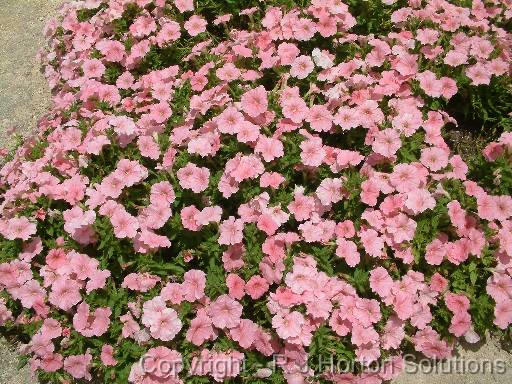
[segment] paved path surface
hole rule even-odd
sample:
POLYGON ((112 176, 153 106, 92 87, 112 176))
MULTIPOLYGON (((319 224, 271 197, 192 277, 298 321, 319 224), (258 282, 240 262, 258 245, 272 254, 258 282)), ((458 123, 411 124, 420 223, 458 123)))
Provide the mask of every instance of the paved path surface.
MULTIPOLYGON (((0 0, 0 146, 5 145, 9 138, 8 130, 15 126, 18 132, 25 134, 35 127, 36 120, 42 116, 49 105, 50 93, 35 58, 37 50, 44 45, 44 39, 41 32, 47 19, 54 15, 61 0, 0 0)), ((461 357, 467 362, 466 374, 414 373, 402 375, 394 384, 488 384, 492 383, 505 384, 512 383, 512 355, 500 349, 492 340, 475 351, 461 351, 461 357), (507 371, 505 375, 488 373, 484 375, 468 373, 475 367, 474 361, 494 361, 504 364, 507 371)), ((35 384, 36 380, 32 379, 26 366, 22 371, 17 370, 17 355, 14 347, 8 345, 3 338, 0 342, 0 384, 35 384)), ((410 367, 409 371, 418 370, 410 367)))
MULTIPOLYGON (((50 93, 45 79, 39 70, 39 65, 35 58, 36 53, 45 43, 42 31, 47 20, 56 14, 57 9, 62 0, 0 0, 0 148, 13 143, 13 134, 9 131, 15 127, 16 131, 25 135, 36 126, 36 122, 44 113, 50 105, 50 93)), ((2 338, 0 342, 0 384, 34 384, 38 382, 30 375, 29 369, 25 367, 21 371, 17 369, 18 359, 16 348, 10 345, 2 338)))
POLYGON ((501 348, 496 340, 490 339, 475 346, 459 347, 456 356, 450 361, 434 365, 429 362, 421 368, 421 364, 407 364, 405 372, 398 379, 393 381, 392 384, 512 384, 512 355, 501 348))
POLYGON ((30 131, 49 105, 50 94, 45 80, 39 70, 39 65, 34 58, 38 49, 44 46, 43 28, 46 22, 51 16, 56 14, 56 9, 62 0, 0 0, 0 146, 5 144, 5 138, 9 139, 9 129, 15 127, 20 133, 25 134, 30 131))

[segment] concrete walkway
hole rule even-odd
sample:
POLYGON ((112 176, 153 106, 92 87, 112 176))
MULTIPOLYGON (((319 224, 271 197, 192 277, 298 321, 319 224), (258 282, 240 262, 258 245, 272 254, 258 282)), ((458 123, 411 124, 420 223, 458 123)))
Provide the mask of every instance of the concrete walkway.
MULTIPOLYGON (((13 141, 13 131, 25 135, 36 126, 36 122, 44 113, 50 105, 50 93, 44 76, 40 73, 39 64, 35 58, 37 51, 46 43, 42 32, 46 21, 57 14, 56 10, 63 0, 0 0, 0 147, 9 146, 13 141)), ((18 370, 18 356, 16 352, 16 347, 8 344, 2 337, 0 343, 0 384, 34 384, 38 382, 31 377, 28 367, 18 370)))
POLYGON ((47 20, 56 13, 56 9, 63 0, 1 0, 0 5, 0 146, 5 145, 5 139, 9 137, 11 128, 15 128, 17 132, 26 133, 33 129, 37 121, 49 106, 50 93, 45 80, 39 69, 39 65, 34 58, 38 49, 44 46, 44 39, 42 31, 47 20))

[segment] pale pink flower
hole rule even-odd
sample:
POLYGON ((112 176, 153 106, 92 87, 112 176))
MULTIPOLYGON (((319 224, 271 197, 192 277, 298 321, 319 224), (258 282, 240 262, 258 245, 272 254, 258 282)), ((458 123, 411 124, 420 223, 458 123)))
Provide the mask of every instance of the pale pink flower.
POLYGON ((244 266, 243 256, 245 253, 245 247, 241 242, 236 244, 228 247, 228 249, 223 253, 222 260, 226 271, 230 271, 238 269, 244 266))
POLYGON ((216 335, 213 326, 212 320, 203 310, 198 312, 197 316, 191 321, 190 326, 188 330, 186 335, 186 339, 194 345, 199 346, 209 339, 213 339, 216 335))
POLYGON ((196 222, 196 217, 200 212, 196 207, 192 205, 193 206, 188 206, 183 208, 181 211, 180 216, 183 227, 189 230, 194 231, 198 231, 201 227, 197 221, 196 222))
POLYGON ((310 125, 313 130, 319 132, 328 132, 332 128, 333 122, 333 117, 330 111, 323 105, 313 105, 310 109, 308 114, 305 119, 310 125))
POLYGON ((188 270, 184 275, 184 281, 182 284, 182 288, 184 291, 184 299, 190 302, 197 301, 201 299, 205 296, 204 290, 206 285, 206 275, 203 271, 197 270, 188 270))
POLYGON ((286 180, 280 173, 274 172, 268 173, 270 172, 266 172, 260 176, 260 187, 265 188, 269 187, 273 189, 277 189, 282 183, 286 181, 286 180))
POLYGON ((65 371, 69 373, 70 375, 76 379, 82 379, 91 380, 91 375, 89 371, 90 367, 91 369, 92 356, 88 353, 81 355, 71 355, 65 358, 63 366, 65 371))
POLYGON ((315 209, 315 198, 309 196, 305 196, 302 194, 295 194, 294 199, 287 207, 290 212, 294 215, 297 221, 301 221, 308 220, 315 209))
POLYGON ((33 307, 36 303, 45 301, 46 292, 40 285, 36 280, 29 280, 23 284, 20 288, 16 290, 16 298, 20 300, 23 307, 28 308, 33 307))
POLYGON ((266 280, 262 277, 258 275, 253 275, 245 285, 245 289, 248 295, 254 300, 258 299, 264 295, 269 289, 269 285, 266 280))
POLYGON ((398 349, 402 342, 405 337, 404 324, 396 315, 392 315, 388 320, 386 324, 384 329, 384 333, 381 339, 382 347, 387 350, 392 349, 398 349))
POLYGON ((496 324, 499 328, 503 329, 507 329, 512 322, 512 300, 508 299, 509 300, 502 301, 497 303, 494 311, 495 315, 494 324, 496 324))
POLYGON ((293 123, 300 124, 308 115, 309 109, 306 103, 301 97, 297 96, 286 100, 282 101, 282 112, 285 117, 290 119, 293 123))
POLYGON ((85 76, 89 78, 101 78, 105 72, 105 67, 101 61, 97 59, 88 59, 90 60, 85 60, 82 66, 82 70, 83 70, 85 76))
POLYGON ((186 166, 178 170, 177 175, 181 188, 190 189, 194 192, 199 193, 207 189, 209 183, 210 171, 206 168, 201 168, 197 166, 193 163, 188 163, 186 166))
POLYGON ((152 136, 140 136, 137 141, 137 145, 142 156, 154 160, 158 160, 161 155, 159 145, 155 141, 152 136))
POLYGON ((53 339, 57 338, 61 336, 63 330, 60 324, 57 320, 50 318, 48 318, 44 320, 43 324, 40 329, 40 333, 44 335, 45 335, 45 337, 49 339, 53 339))
POLYGON ((300 145, 301 151, 301 159, 304 165, 313 167, 317 167, 321 165, 326 157, 326 153, 323 147, 321 138, 312 138, 302 142, 300 145))
POLYGON ((2 300, 0 300, 0 325, 2 325, 2 326, 8 321, 13 320, 12 312, 7 308, 4 301, 2 300))
POLYGON ((259 153, 266 162, 269 162, 284 155, 284 147, 281 141, 277 139, 268 137, 261 135, 258 139, 255 149, 255 153, 259 153))
POLYGON ((456 81, 451 78, 447 77, 442 77, 439 81, 440 83, 441 93, 444 98, 449 99, 455 95, 458 91, 458 89, 456 81))
POLYGON ((114 357, 114 350, 113 346, 108 344, 104 344, 102 347, 100 356, 101 360, 102 363, 106 366, 114 366, 117 364, 117 360, 114 357))
POLYGON ((429 191, 425 189, 417 189, 410 191, 407 195, 407 199, 405 202, 405 206, 415 214, 421 213, 428 209, 432 209, 436 206, 436 202, 429 191))
POLYGON ((252 117, 256 117, 263 113, 267 111, 268 105, 267 92, 263 86, 259 86, 256 88, 251 90, 244 93, 241 98, 241 103, 243 110, 247 114, 252 117))
POLYGON ((441 275, 437 272, 433 275, 432 275, 430 283, 430 287, 433 291, 441 293, 441 292, 445 291, 448 286, 448 280, 446 279, 441 275))
POLYGON ((335 232, 336 236, 346 238, 350 238, 354 237, 356 232, 355 231, 354 223, 350 220, 345 220, 345 221, 338 223, 336 226, 335 232))
POLYGON ((135 19, 133 23, 131 24, 129 29, 131 34, 135 37, 140 38, 147 36, 152 33, 156 31, 157 27, 156 23, 154 18, 150 16, 140 16, 135 19))
POLYGON ((208 310, 208 315, 210 316, 215 327, 223 329, 224 328, 233 328, 237 326, 240 322, 240 317, 242 313, 242 305, 238 302, 227 295, 221 295, 214 301, 209 305, 208 310))
POLYGON ((230 63, 226 63, 221 67, 217 69, 216 74, 219 79, 226 81, 232 81, 236 80, 240 77, 241 73, 241 72, 234 64, 230 63))
POLYGON ((338 238, 336 241, 337 246, 336 251, 336 255, 341 258, 345 260, 347 264, 351 267, 355 267, 360 261, 360 255, 357 249, 356 244, 352 241, 341 238, 338 238))
POLYGON ((387 270, 382 267, 377 267, 371 271, 370 276, 370 286, 372 290, 376 293, 382 298, 384 298, 388 296, 393 286, 393 281, 387 270))
POLYGON ((162 182, 156 183, 151 186, 150 201, 153 204, 160 205, 162 206, 168 204, 172 204, 175 200, 176 196, 172 186, 168 181, 160 181, 162 182))
MULTIPOLYGON (((357 100, 361 103, 356 107, 357 116, 358 120, 358 124, 366 128, 371 129, 375 128, 376 125, 384 121, 385 117, 384 114, 380 108, 378 102, 374 100, 357 100)), ((364 92, 354 94, 361 98, 365 97, 364 92)))
POLYGON ((40 363, 41 365, 41 369, 42 369, 46 372, 55 372, 63 367, 63 359, 62 355, 54 353, 50 353, 52 354, 46 354, 46 355, 42 357, 42 359, 40 363))
POLYGON ((377 133, 374 140, 372 144, 372 149, 377 153, 383 156, 387 157, 391 157, 395 155, 398 150, 402 145, 399 133, 396 130, 388 128, 377 133))
POLYGON ((222 212, 222 208, 218 206, 214 206, 210 207, 206 207, 201 211, 196 213, 194 218, 196 223, 201 226, 207 225, 210 223, 219 223, 221 220, 222 212))
POLYGON ((422 89, 428 96, 436 98, 441 96, 442 93, 441 88, 441 82, 437 80, 436 75, 432 72, 427 70, 427 71, 421 73, 416 76, 420 83, 420 86, 422 89))
POLYGON ((327 205, 336 203, 342 200, 344 193, 343 184, 343 180, 339 178, 332 179, 330 178, 326 178, 322 180, 322 181, 316 191, 316 195, 323 205, 327 205))
POLYGON ((272 319, 272 325, 281 339, 286 340, 292 338, 298 337, 302 330, 302 326, 305 324, 305 320, 302 314, 296 311, 290 312, 284 312, 276 314, 272 319))
POLYGON ((90 312, 88 303, 83 302, 77 307, 77 311, 73 317, 73 325, 76 331, 87 337, 100 336, 107 332, 110 322, 109 318, 112 312, 110 308, 96 308, 93 313, 90 312))
POLYGON ((294 44, 292 43, 282 42, 284 43, 279 44, 277 51, 277 52, 279 56, 281 65, 291 65, 298 56, 300 52, 299 48, 294 44))
POLYGON ((161 280, 158 276, 147 273, 129 273, 123 280, 121 287, 136 291, 143 292, 147 292, 151 289, 155 287, 157 283, 161 280))
POLYGON ((174 305, 180 305, 184 300, 184 291, 182 285, 178 283, 173 283, 169 282, 164 286, 160 292, 160 296, 166 301, 167 301, 174 305))
POLYGON ((258 217, 257 224, 257 228, 261 230, 267 234, 269 236, 273 235, 278 230, 279 226, 279 225, 276 221, 271 215, 267 214, 263 214, 258 217))
MULTIPOLYGON (((171 108, 167 102, 159 102, 161 103, 151 105, 149 117, 157 123, 164 123, 172 116, 172 112, 171 108)), ((149 148, 144 151, 147 152, 156 152, 159 146, 155 143, 153 144, 146 143, 149 148)), ((139 144, 139 148, 141 147, 139 144)))
POLYGON ((455 314, 460 314, 464 313, 468 311, 470 307, 470 303, 469 298, 462 294, 456 294, 449 292, 445 296, 444 300, 445 300, 446 305, 451 312, 455 314))
POLYGON ((171 42, 175 41, 179 39, 181 35, 180 24, 174 21, 166 21, 162 26, 156 37, 156 40, 159 46, 161 47, 171 42))
POLYGON ((398 71, 402 76, 406 76, 415 75, 418 69, 418 55, 415 55, 406 53, 402 53, 392 62, 392 67, 398 71))
POLYGON ((447 248, 445 244, 440 239, 436 239, 426 246, 425 259, 430 265, 440 265, 446 256, 447 254, 447 248))
POLYGON ((162 298, 157 296, 157 297, 145 302, 143 306, 143 310, 142 323, 149 328, 152 337, 164 341, 171 341, 178 333, 182 327, 182 321, 179 319, 175 310, 166 306, 165 302, 162 298))
POLYGON ((207 21, 201 17, 196 15, 192 15, 184 24, 184 27, 190 35, 194 37, 195 36, 199 35, 201 33, 206 31, 207 21))
POLYGON ((431 171, 435 172, 439 171, 444 168, 448 165, 448 161, 449 153, 447 150, 441 148, 435 147, 431 147, 421 150, 421 156, 420 160, 422 164, 429 168, 431 171))
POLYGON ((358 126, 359 122, 357 112, 354 108, 346 107, 341 107, 336 114, 333 119, 334 123, 340 126, 344 130, 349 130, 354 128, 358 126))
POLYGON ((80 292, 80 285, 74 280, 70 280, 66 278, 62 277, 57 279, 52 285, 52 289, 49 295, 49 302, 59 308, 66 311, 70 309, 75 305, 79 303, 82 299, 80 292))
POLYGON ((143 366, 143 369, 149 376, 147 381, 152 382, 167 382, 169 383, 178 381, 178 375, 183 369, 182 357, 180 353, 163 346, 155 347, 148 350, 141 361, 143 366))
POLYGON ((189 11, 193 11, 194 9, 194 4, 193 0, 175 0, 174 3, 174 4, 178 10, 182 13, 189 11))
POLYGON ((0 227, 2 233, 6 239, 11 240, 18 239, 27 240, 36 233, 36 224, 29 221, 27 217, 22 216, 9 219, 6 223, 4 228, 0 227))
POLYGON ((471 316, 467 313, 459 313, 461 314, 456 314, 452 317, 449 329, 449 332, 453 334, 454 336, 459 337, 463 336, 467 332, 471 329, 471 316))
POLYGON ((312 72, 314 68, 314 64, 312 60, 309 56, 301 55, 292 62, 290 71, 290 75, 299 79, 304 79, 312 72))
POLYGON ((139 224, 136 218, 132 216, 123 209, 117 209, 111 218, 111 222, 114 229, 114 232, 117 238, 134 238, 137 234, 139 228, 139 224))
POLYGON ((122 182, 123 186, 130 187, 134 185, 139 183, 147 178, 148 174, 148 170, 137 161, 132 161, 127 159, 123 159, 118 162, 117 167, 115 173, 122 182))
POLYGON ((236 274, 232 273, 230 273, 226 278, 226 286, 228 287, 229 295, 229 296, 233 298, 233 299, 240 300, 244 297, 245 293, 245 282, 241 277, 236 274))
POLYGON ((392 119, 392 127, 399 132, 408 137, 412 136, 421 126, 423 121, 422 122, 422 117, 420 111, 414 110, 409 113, 402 113, 392 119))
POLYGON ((412 191, 418 188, 422 182, 422 179, 418 168, 412 164, 400 163, 395 166, 393 172, 389 177, 389 180, 392 186, 396 188, 397 191, 403 193, 407 193, 412 191))
POLYGON ((406 241, 411 241, 414 237, 417 225, 417 223, 406 215, 401 213, 393 217, 391 217, 386 220, 387 230, 392 236, 394 241, 397 243, 400 243, 406 241))
MULTIPOLYGON (((235 134, 238 126, 245 121, 243 114, 233 107, 227 107, 221 114, 216 117, 216 121, 218 128, 221 133, 231 134, 235 134)), ((246 101, 246 107, 252 103, 252 97, 255 95, 248 95, 246 101)), ((260 113, 255 111, 256 115, 260 113)))
POLYGON ((450 66, 455 67, 463 64, 467 64, 468 57, 466 53, 460 51, 454 50, 452 50, 447 52, 444 59, 444 63, 450 66))
POLYGON ((243 123, 238 126, 236 130, 237 138, 238 141, 244 143, 252 143, 256 141, 260 135, 260 130, 259 126, 247 121, 243 121, 243 123))
POLYGON ((361 243, 363 243, 364 249, 370 256, 375 257, 381 257, 382 255, 384 244, 384 240, 378 234, 375 230, 371 229, 367 229, 360 232, 361 243))
POLYGON ((225 220, 221 223, 219 227, 220 235, 218 242, 222 245, 234 245, 242 242, 243 238, 243 232, 244 224, 242 220, 236 219, 232 216, 225 220))
POLYGON ((492 75, 483 64, 478 63, 471 66, 466 69, 466 76, 472 81, 472 85, 489 85, 492 75))
POLYGON ((247 319, 242 319, 237 327, 229 329, 229 334, 233 340, 237 342, 241 347, 245 349, 249 349, 253 344, 256 338, 258 330, 258 325, 252 321, 247 319))

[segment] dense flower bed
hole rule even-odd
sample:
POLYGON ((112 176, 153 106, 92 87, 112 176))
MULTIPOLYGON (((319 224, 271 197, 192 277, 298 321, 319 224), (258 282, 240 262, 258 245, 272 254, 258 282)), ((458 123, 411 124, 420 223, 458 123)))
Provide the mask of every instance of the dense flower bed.
POLYGON ((46 76, 54 93, 54 109, 40 122, 37 136, 24 142, 1 168, 0 265, 0 328, 22 340, 31 368, 50 383, 84 380, 109 383, 307 382, 378 383, 397 377, 403 364, 402 353, 412 349, 430 358, 448 358, 458 337, 474 344, 487 329, 509 337, 512 320, 512 174, 510 166, 512 143, 509 96, 511 36, 504 28, 512 16, 511 1, 355 1, 346 3, 336 0, 247 2, 174 0, 84 0, 64 5, 61 18, 46 27, 51 49, 41 54, 46 76), (496 140, 470 162, 451 152, 444 135, 467 107, 484 124, 493 124, 496 140), (331 357, 357 362, 350 373, 320 372, 317 361, 331 357), (240 6, 241 12, 222 13, 240 6), (369 368, 381 361, 381 370, 369 368))

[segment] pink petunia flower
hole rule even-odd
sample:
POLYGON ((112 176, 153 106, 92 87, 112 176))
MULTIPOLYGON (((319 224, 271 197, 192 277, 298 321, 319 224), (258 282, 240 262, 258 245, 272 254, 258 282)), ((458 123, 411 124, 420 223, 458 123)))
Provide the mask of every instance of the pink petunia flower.
POLYGON ((245 289, 248 295, 254 300, 261 298, 269 288, 269 285, 266 280, 262 277, 257 275, 253 275, 245 285, 245 289))
POLYGON ((191 189, 194 193, 199 193, 207 189, 209 181, 210 173, 207 168, 201 168, 192 163, 188 163, 186 166, 178 170, 177 175, 181 187, 187 189, 191 189))
POLYGON ((402 145, 399 135, 396 130, 392 129, 386 129, 378 132, 375 136, 374 142, 372 144, 372 149, 377 153, 382 155, 386 157, 391 157, 395 155, 398 150, 402 145))
POLYGON ((113 346, 108 344, 104 344, 102 347, 100 356, 101 360, 102 363, 106 366, 114 366, 117 364, 117 360, 114 357, 114 350, 113 346))
POLYGON ((370 286, 372 290, 376 293, 382 298, 386 298, 389 294, 393 285, 393 281, 387 270, 382 267, 377 267, 370 272, 370 286))
POLYGON ((209 305, 208 310, 208 315, 210 316, 215 327, 223 329, 226 328, 233 328, 237 326, 240 322, 240 317, 242 313, 242 305, 238 302, 227 295, 221 295, 214 301, 209 305))
POLYGON ((259 87, 250 90, 243 94, 241 98, 241 103, 243 110, 247 114, 252 117, 256 117, 266 112, 268 107, 267 92, 263 86, 257 86, 259 87))
POLYGON ((304 79, 314 70, 314 65, 313 61, 309 56, 301 55, 294 60, 291 65, 290 75, 299 79, 304 79))
POLYGON ((80 355, 71 355, 65 358, 63 366, 65 371, 69 373, 70 375, 76 379, 82 379, 91 380, 91 375, 89 371, 91 367, 92 357, 93 356, 88 353, 80 355))
POLYGON ((77 311, 73 318, 73 325, 76 331, 87 337, 100 336, 105 333, 108 329, 110 322, 109 318, 112 312, 110 308, 97 308, 92 314, 89 309, 89 305, 83 302, 77 306, 77 311))
POLYGON ((243 232, 244 224, 241 219, 236 219, 231 215, 227 220, 225 220, 221 223, 219 227, 220 235, 218 242, 222 245, 234 245, 242 242, 243 238, 243 232))
POLYGON ((197 315, 191 322, 188 330, 186 335, 186 339, 193 344, 198 346, 202 345, 205 341, 216 338, 215 329, 214 331, 212 320, 206 313, 206 311, 200 310, 197 315))
POLYGON ((299 336, 302 330, 302 326, 305 324, 305 320, 302 314, 296 311, 286 312, 276 314, 272 319, 272 325, 281 339, 285 340, 299 336))
POLYGON ((179 319, 175 310, 167 307, 165 301, 159 296, 145 302, 143 306, 143 310, 142 323, 149 328, 152 337, 164 341, 171 341, 178 333, 182 327, 182 321, 179 319))
POLYGON ((192 15, 184 24, 184 27, 189 34, 194 37, 195 36, 199 35, 201 33, 206 31, 207 21, 201 17, 196 15, 192 15))
POLYGON ((230 298, 231 297, 237 300, 241 300, 245 294, 245 282, 241 277, 236 274, 232 273, 230 273, 226 278, 226 285, 228 288, 230 298))
POLYGON ((7 240, 11 240, 18 239, 27 240, 36 233, 36 224, 30 222, 28 218, 27 219, 25 216, 12 218, 8 220, 3 228, 0 225, 0 230, 7 240))

